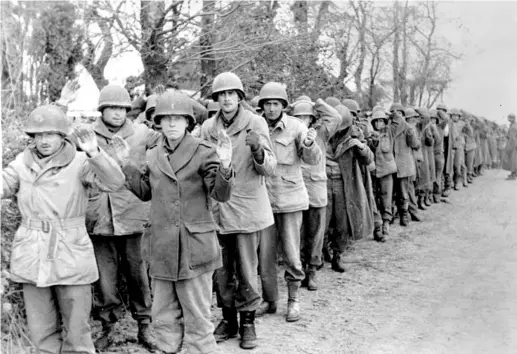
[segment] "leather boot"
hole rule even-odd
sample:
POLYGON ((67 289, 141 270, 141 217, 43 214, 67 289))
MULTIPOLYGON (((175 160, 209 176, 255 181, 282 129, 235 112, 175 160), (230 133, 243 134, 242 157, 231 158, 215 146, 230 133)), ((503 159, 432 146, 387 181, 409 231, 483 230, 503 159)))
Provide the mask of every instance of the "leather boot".
POLYGON ((288 305, 286 319, 287 322, 295 322, 299 320, 301 316, 300 315, 299 299, 298 294, 299 285, 291 281, 288 285, 288 305))
POLYGON ((346 269, 345 269, 341 263, 341 256, 338 252, 334 252, 334 255, 331 263, 332 265, 331 267, 333 271, 335 271, 341 273, 345 272, 346 269))
POLYGON ((154 339, 152 336, 151 332, 150 325, 149 323, 139 323, 138 326, 138 334, 137 336, 138 344, 142 345, 144 348, 151 352, 153 352, 158 349, 154 339))
POLYGON ((428 207, 430 207, 432 205, 429 197, 429 191, 427 191, 424 198, 424 204, 428 207))
POLYGON ((419 195, 417 198, 417 203, 418 209, 422 210, 426 210, 427 208, 425 207, 424 198, 422 195, 419 195))
POLYGON ((382 226, 380 225, 378 226, 376 226, 374 230, 374 240, 378 242, 385 242, 384 237, 382 231, 382 226))
POLYGON ((223 318, 213 333, 217 343, 225 341, 236 336, 239 330, 237 315, 237 310, 234 308, 223 307, 222 312, 223 318))
POLYGON ((382 228, 382 232, 384 240, 389 236, 389 224, 390 224, 388 220, 384 220, 383 223, 382 228))
POLYGON ((446 188, 442 193, 442 197, 447 198, 450 194, 451 190, 450 188, 446 188))
POLYGON ((102 330, 101 335, 94 343, 95 349, 98 351, 103 351, 109 347, 112 343, 110 336, 113 329, 114 324, 112 323, 103 323, 102 326, 102 330))
POLYGON ((257 346, 256 339, 257 339, 254 322, 255 318, 255 311, 244 311, 240 313, 240 326, 239 331, 241 338, 240 347, 243 349, 253 349, 257 346))
POLYGON ((471 184, 473 183, 473 179, 472 174, 469 173, 467 176, 467 182, 471 184))
POLYGON ((400 225, 406 227, 409 225, 408 210, 400 210, 400 225))
POLYGON ((307 278, 308 280, 307 289, 310 291, 314 291, 318 290, 318 288, 316 276, 316 268, 311 266, 308 269, 308 274, 307 278))
POLYGON ((272 314, 276 313, 277 309, 277 305, 275 301, 271 302, 263 301, 259 306, 255 314, 256 317, 260 317, 265 315, 268 314, 272 314))
POLYGON ((459 184, 456 180, 456 182, 454 182, 454 190, 458 191, 460 188, 459 189, 459 184))
POLYGON ((441 202, 440 197, 439 195, 435 194, 433 194, 433 203, 435 203, 436 204, 441 202))

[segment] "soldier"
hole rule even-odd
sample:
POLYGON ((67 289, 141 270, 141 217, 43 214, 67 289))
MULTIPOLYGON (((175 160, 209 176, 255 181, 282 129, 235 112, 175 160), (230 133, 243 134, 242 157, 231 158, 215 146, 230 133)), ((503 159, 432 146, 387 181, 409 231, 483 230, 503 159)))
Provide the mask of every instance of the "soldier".
MULTIPOLYGON (((285 88, 278 82, 268 82, 261 88, 260 93, 259 105, 263 111, 263 116, 269 127, 269 132, 277 159, 276 172, 267 178, 266 182, 269 198, 274 215, 275 224, 266 229, 263 233, 269 247, 261 247, 260 252, 271 252, 269 256, 273 258, 264 263, 264 259, 261 255, 261 275, 263 270, 268 274, 276 273, 276 253, 273 249, 279 243, 282 252, 285 271, 285 277, 288 288, 288 307, 286 319, 289 322, 299 321, 300 317, 300 312, 298 291, 305 276, 300 259, 300 231, 302 222, 303 210, 309 209, 309 199, 302 175, 301 162, 315 166, 321 159, 321 149, 315 141, 318 132, 313 128, 308 128, 298 119, 287 115, 283 111, 289 104, 285 88)), ((276 288, 276 277, 270 285, 276 288)))
POLYGON ((474 161, 476 145, 474 134, 474 131, 471 124, 472 117, 467 112, 463 112, 463 118, 465 125, 463 129, 463 133, 465 138, 465 148, 466 182, 469 183, 473 183, 474 161))
POLYGON ((452 127, 452 120, 450 120, 450 116, 447 107, 443 104, 438 104, 436 108, 438 115, 442 118, 444 127, 443 128, 444 159, 444 165, 442 187, 442 197, 447 198, 450 194, 452 186, 453 168, 453 158, 454 158, 452 146, 453 137, 451 137, 452 127))
POLYGON ((427 207, 432 206, 430 197, 435 179, 436 172, 435 171, 434 149, 435 139, 438 134, 437 127, 431 122, 429 110, 425 108, 420 108, 416 110, 419 114, 421 119, 420 125, 422 133, 421 142, 421 147, 423 155, 423 163, 426 165, 428 173, 427 179, 423 185, 422 184, 420 195, 421 203, 427 207))
POLYGON ((400 224, 403 226, 408 226, 409 220, 408 216, 409 198, 410 179, 416 175, 415 162, 413 156, 412 149, 416 149, 420 146, 420 142, 416 134, 415 128, 408 125, 404 118, 404 107, 399 103, 395 103, 390 107, 391 121, 390 127, 392 131, 394 142, 394 155, 397 166, 397 172, 394 184, 394 188, 397 200, 397 206, 400 217, 400 224))
POLYGON ((425 210, 425 206, 421 202, 423 198, 419 198, 428 181, 429 175, 428 167, 426 163, 424 163, 424 154, 421 145, 422 135, 422 125, 420 116, 413 108, 405 108, 405 119, 409 126, 414 127, 419 144, 415 147, 412 150, 414 161, 416 174, 410 178, 408 193, 409 198, 408 211, 412 221, 420 221, 418 214, 418 209, 425 210))
POLYGON ((92 298, 91 284, 98 279, 98 271, 91 241, 85 227, 85 217, 87 205, 87 189, 94 186, 103 191, 114 192, 124 185, 124 177, 117 163, 98 147, 96 136, 91 129, 76 128, 75 132, 77 144, 82 151, 78 152, 73 142, 66 137, 69 132, 67 118, 60 108, 50 105, 37 107, 30 115, 23 131, 35 140, 3 170, 2 198, 16 195, 22 221, 13 241, 10 271, 12 281, 22 284, 30 339, 38 353, 95 353, 89 322, 92 298))
MULTIPOLYGON (((217 226, 212 214, 212 201, 225 202, 230 198, 233 181, 233 171, 231 167, 232 149, 230 138, 221 130, 217 146, 191 136, 189 132, 196 124, 191 101, 188 97, 174 92, 166 92, 158 98, 154 120, 162 127, 162 136, 155 146, 147 151, 145 168, 128 164, 124 168, 130 190, 144 201, 151 201, 150 274, 152 278, 153 300, 152 312, 158 348, 166 353, 179 353, 183 342, 190 353, 213 353, 218 349, 213 333, 214 328, 211 322, 212 278, 213 272, 223 264, 216 234, 217 226)), ((119 147, 127 144, 119 136, 115 142, 119 147)))
POLYGON ((373 111, 371 121, 374 131, 369 140, 369 146, 375 156, 374 186, 377 203, 383 221, 382 228, 382 236, 375 239, 379 242, 384 242, 389 235, 389 225, 393 216, 392 207, 393 183, 393 177, 397 170, 395 159, 393 155, 393 136, 388 124, 388 119, 385 113, 381 110, 373 111))
POLYGON ((435 172, 435 177, 433 185, 433 191, 432 191, 434 203, 440 203, 441 199, 440 198, 442 194, 442 179, 445 161, 444 156, 444 146, 443 141, 444 129, 447 124, 447 121, 443 119, 442 115, 435 110, 430 110, 430 117, 431 121, 436 128, 436 134, 434 137, 434 144, 433 151, 434 149, 435 172))
MULTIPOLYGON (((324 237, 326 217, 327 193, 326 159, 323 153, 318 165, 312 165, 302 161, 302 173, 304 182, 308 192, 309 200, 309 209, 304 211, 301 233, 301 260, 306 277, 302 283, 308 290, 313 291, 318 289, 316 273, 323 266, 322 255, 322 249, 324 237)), ((314 105, 307 96, 302 96, 293 104, 292 115, 301 120, 309 128, 314 128, 317 133, 316 142, 322 151, 326 151, 328 139, 332 136, 341 122, 341 117, 337 111, 319 98, 314 105)))
POLYGON ((507 141, 505 151, 505 155, 504 159, 505 163, 503 167, 506 170, 511 172, 507 179, 508 180, 517 180, 517 124, 515 114, 508 114, 508 120, 510 124, 507 134, 507 141))
POLYGON ((459 191, 459 184, 463 179, 463 171, 465 167, 465 138, 463 132, 464 122, 460 120, 462 113, 458 109, 452 108, 450 113, 452 122, 453 122, 451 134, 455 139, 452 141, 454 153, 454 174, 453 178, 454 182, 454 189, 459 191))
MULTIPOLYGON (((99 280, 96 284, 98 295, 94 302, 94 316, 102 322, 102 333, 95 345, 98 350, 105 350, 111 343, 111 334, 114 324, 123 314, 123 303, 120 298, 117 286, 119 272, 123 273, 126 279, 132 316, 138 323, 138 343, 151 350, 155 348, 149 327, 151 320, 151 298, 146 267, 142 257, 142 236, 149 217, 149 203, 142 202, 124 186, 118 190, 110 193, 102 192, 93 193, 90 197, 87 220, 99 270, 99 280)), ((121 86, 109 85, 101 89, 98 108, 102 115, 93 125, 99 145, 103 149, 112 157, 116 157, 112 142, 115 135, 122 137, 129 144, 132 161, 136 164, 145 164, 145 151, 154 144, 160 134, 141 124, 135 124, 125 116, 131 106, 128 92, 121 86)))
POLYGON ((217 75, 212 84, 212 98, 220 107, 219 113, 203 123, 201 130, 202 138, 214 143, 218 141, 221 130, 225 130, 232 142, 232 165, 236 174, 232 196, 228 202, 214 205, 214 214, 219 225, 219 242, 222 248, 223 266, 214 273, 219 306, 222 307, 223 320, 218 325, 214 333, 217 343, 236 336, 240 331, 241 341, 240 346, 244 349, 252 349, 256 346, 255 313, 261 302, 261 298, 257 283, 258 251, 261 240, 261 231, 273 224, 274 220, 264 181, 265 177, 272 174, 276 166, 276 159, 273 153, 266 123, 262 118, 243 108, 241 104, 245 97, 242 83, 236 74, 228 72, 217 75), (240 329, 237 316, 240 311, 240 329))
POLYGON ((342 123, 337 132, 330 139, 327 150, 327 167, 329 202, 327 208, 327 228, 333 221, 336 226, 331 239, 333 252, 332 270, 343 273, 345 269, 341 263, 341 259, 347 247, 352 241, 360 239, 372 233, 374 229, 373 213, 370 200, 364 184, 363 173, 361 167, 365 167, 372 163, 374 156, 368 146, 360 140, 362 133, 361 129, 353 125, 351 114, 345 106, 339 105, 335 107, 342 117, 342 123))

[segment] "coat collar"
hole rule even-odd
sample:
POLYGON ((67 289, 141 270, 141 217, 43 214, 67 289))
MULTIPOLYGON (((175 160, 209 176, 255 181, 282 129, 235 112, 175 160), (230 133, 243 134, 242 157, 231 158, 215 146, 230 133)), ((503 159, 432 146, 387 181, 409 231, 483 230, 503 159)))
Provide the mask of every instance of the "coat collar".
POLYGON ((110 140, 114 135, 118 135, 125 139, 126 138, 134 134, 134 123, 129 119, 127 117, 125 122, 118 132, 114 133, 109 130, 102 120, 102 117, 98 117, 96 121, 92 125, 94 131, 98 134, 110 140))
MULTIPOLYGON (((249 114, 253 114, 247 111, 240 103, 239 105, 239 110, 236 117, 234 122, 230 125, 226 131, 226 133, 230 136, 237 134, 248 126, 250 122, 250 118, 249 114)), ((223 127, 222 119, 221 115, 224 114, 220 111, 215 117, 213 126, 210 130, 210 134, 214 139, 218 140, 218 133, 223 127)))
POLYGON ((24 156, 26 165, 37 174, 36 179, 40 178, 45 172, 53 168, 57 168, 66 166, 71 163, 74 158, 76 154, 76 148, 74 144, 67 138, 65 138, 64 143, 64 147, 58 154, 48 161, 47 165, 42 169, 35 160, 34 157, 36 146, 35 148, 35 143, 32 143, 26 148, 24 156))
POLYGON ((158 149, 158 165, 161 171, 171 178, 177 180, 176 174, 192 159, 196 152, 199 145, 199 140, 193 137, 188 132, 173 152, 171 153, 166 149, 165 145, 166 141, 164 135, 160 140, 157 147, 158 149))
POLYGON ((339 138, 340 141, 332 155, 333 155, 333 159, 336 160, 347 151, 350 149, 349 142, 352 138, 351 133, 352 135, 352 131, 351 127, 350 127, 344 136, 340 137, 339 138))

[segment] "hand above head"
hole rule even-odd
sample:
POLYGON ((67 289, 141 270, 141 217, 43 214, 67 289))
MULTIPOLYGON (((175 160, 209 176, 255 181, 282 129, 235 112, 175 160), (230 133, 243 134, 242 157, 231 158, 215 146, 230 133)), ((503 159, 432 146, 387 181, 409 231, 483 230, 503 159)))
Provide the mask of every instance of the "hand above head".
POLYGON ((222 167, 226 169, 230 167, 231 162, 232 158, 232 143, 230 138, 224 130, 220 130, 216 147, 216 152, 221 162, 222 167))

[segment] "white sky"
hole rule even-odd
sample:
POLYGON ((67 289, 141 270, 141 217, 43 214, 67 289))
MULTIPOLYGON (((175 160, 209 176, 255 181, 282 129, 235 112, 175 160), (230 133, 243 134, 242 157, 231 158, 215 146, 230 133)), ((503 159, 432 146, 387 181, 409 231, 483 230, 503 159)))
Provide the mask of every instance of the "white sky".
MULTIPOLYGON (((517 112, 517 1, 440 1, 438 8, 441 18, 439 29, 440 34, 444 36, 465 56, 453 66, 452 74, 454 79, 452 85, 444 95, 444 102, 450 107, 462 108, 495 121, 502 123, 506 123, 506 117, 509 112, 517 112)), ((110 61, 105 71, 106 78, 112 82, 122 84, 127 76, 139 74, 144 70, 139 56, 135 53, 128 53, 110 61)))

